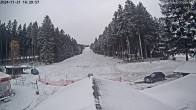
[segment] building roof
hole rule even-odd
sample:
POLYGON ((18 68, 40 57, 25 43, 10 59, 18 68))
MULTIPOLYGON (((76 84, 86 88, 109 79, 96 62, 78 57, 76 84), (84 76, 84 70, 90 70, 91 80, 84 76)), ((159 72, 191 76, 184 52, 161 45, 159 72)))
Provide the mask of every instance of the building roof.
POLYGON ((177 68, 174 72, 177 73, 189 73, 196 74, 196 61, 187 61, 185 62, 177 68))
POLYGON ((5 68, 15 68, 13 69, 17 68, 26 69, 30 67, 24 65, 18 66, 13 66, 9 65, 11 66, 5 66, 5 68))

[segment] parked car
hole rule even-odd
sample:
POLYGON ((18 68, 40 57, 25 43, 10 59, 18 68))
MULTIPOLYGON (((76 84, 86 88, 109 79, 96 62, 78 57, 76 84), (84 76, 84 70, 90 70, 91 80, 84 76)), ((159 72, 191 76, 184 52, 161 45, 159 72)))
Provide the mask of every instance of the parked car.
POLYGON ((32 68, 34 69, 31 69, 31 74, 36 75, 40 74, 39 73, 39 72, 36 68, 32 68))
POLYGON ((165 78, 165 74, 164 76, 163 72, 155 72, 149 75, 144 78, 144 82, 148 83, 152 83, 158 81, 164 80, 165 78))

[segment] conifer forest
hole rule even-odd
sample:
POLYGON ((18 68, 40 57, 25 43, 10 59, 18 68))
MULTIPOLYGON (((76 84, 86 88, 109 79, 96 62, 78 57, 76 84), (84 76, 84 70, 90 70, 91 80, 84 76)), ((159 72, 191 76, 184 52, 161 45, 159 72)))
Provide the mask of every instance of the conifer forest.
POLYGON ((126 60, 144 59, 151 58, 159 58, 166 59, 170 56, 173 56, 177 54, 186 54, 186 60, 188 60, 188 55, 195 56, 196 52, 196 2, 193 0, 176 0, 173 2, 170 0, 160 0, 160 5, 163 17, 159 18, 152 17, 152 16, 146 9, 141 2, 136 5, 131 1, 127 0, 124 7, 120 4, 118 8, 114 13, 112 20, 105 28, 102 34, 99 35, 91 45, 91 48, 95 53, 104 55, 117 57, 126 60))
POLYGON ((0 22, 0 53, 1 62, 2 64, 17 63, 22 63, 32 61, 37 61, 42 62, 46 64, 50 64, 54 62, 58 62, 71 57, 75 55, 81 54, 83 49, 84 49, 84 45, 81 45, 77 43, 77 41, 68 34, 65 33, 62 29, 56 28, 54 26, 51 20, 48 15, 46 15, 41 26, 38 26, 38 23, 36 22, 31 23, 22 25, 18 24, 16 20, 12 21, 10 20, 7 24, 5 23, 0 22))

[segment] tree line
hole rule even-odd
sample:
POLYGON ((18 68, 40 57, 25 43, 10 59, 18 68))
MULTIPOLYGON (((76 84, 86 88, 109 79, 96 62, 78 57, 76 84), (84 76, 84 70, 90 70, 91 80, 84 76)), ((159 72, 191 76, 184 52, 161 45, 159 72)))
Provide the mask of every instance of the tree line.
MULTIPOLYGON (((174 33, 171 29, 171 25, 168 25, 168 21, 175 23, 171 19, 174 19, 174 17, 170 16, 170 19, 166 13, 170 13, 172 15, 175 13, 171 13, 171 10, 178 10, 177 8, 171 9, 171 7, 165 6, 169 4, 170 0, 162 0, 160 5, 162 10, 163 15, 167 15, 160 18, 153 18, 140 1, 139 5, 135 5, 131 0, 127 0, 124 7, 121 5, 119 5, 118 10, 115 12, 111 22, 105 28, 103 32, 99 37, 95 39, 94 43, 91 44, 91 49, 96 53, 111 56, 117 57, 129 60, 134 59, 140 59, 153 58, 157 57, 166 58, 171 55, 182 53, 186 53, 191 52, 187 50, 194 50, 193 53, 195 53, 195 47, 196 49, 195 40, 195 33, 194 35, 196 25, 192 24, 192 33, 189 40, 186 40, 186 42, 190 42, 186 45, 191 44, 188 46, 186 46, 186 49, 181 46, 185 44, 182 43, 183 39, 179 40, 179 41, 175 39, 174 33), (166 30, 166 28, 169 29, 170 30, 166 30), (166 9, 168 12, 165 12, 166 9), (174 43, 175 40, 175 45, 174 43)), ((192 23, 195 23, 194 19, 196 14, 188 14, 191 20, 184 19, 182 21, 186 22, 186 20, 192 23)), ((191 13, 195 13, 194 3, 191 1, 190 7, 191 13)), ((185 5, 182 0, 177 3, 179 4, 181 3, 180 7, 185 5)), ((180 39, 184 35, 179 35, 181 36, 176 39, 180 39)), ((187 13, 188 9, 184 12, 179 14, 187 13)), ((175 20, 183 19, 178 17, 175 20)), ((188 32, 185 29, 184 32, 188 32)), ((174 21, 178 23, 180 22, 174 21)), ((178 25, 175 27, 179 27, 178 25)))
POLYGON ((137 5, 135 5, 132 1, 128 0, 125 3, 124 9, 120 4, 118 8, 118 9, 114 14, 112 21, 109 24, 105 29, 101 35, 100 34, 97 40, 96 38, 94 42, 91 46, 92 50, 96 53, 103 54, 111 56, 116 56, 120 58, 127 59, 137 59, 142 58, 140 59, 151 57, 159 56, 163 53, 160 53, 159 48, 159 28, 158 19, 154 18, 148 13, 146 9, 141 2, 137 5))
POLYGON ((50 64, 54 62, 58 62, 71 57, 75 55, 81 54, 84 48, 84 45, 82 45, 78 44, 76 40, 73 38, 71 38, 69 34, 65 34, 65 32, 61 29, 55 28, 51 20, 48 15, 46 15, 41 26, 40 25, 39 27, 37 22, 29 23, 27 27, 26 23, 22 26, 20 23, 19 26, 17 22, 15 19, 12 23, 11 19, 7 24, 3 23, 2 24, 0 20, 0 54, 1 62, 2 64, 6 64, 11 60, 19 59, 20 60, 25 59, 25 61, 33 60, 34 61, 38 61, 42 62, 46 64, 50 64))

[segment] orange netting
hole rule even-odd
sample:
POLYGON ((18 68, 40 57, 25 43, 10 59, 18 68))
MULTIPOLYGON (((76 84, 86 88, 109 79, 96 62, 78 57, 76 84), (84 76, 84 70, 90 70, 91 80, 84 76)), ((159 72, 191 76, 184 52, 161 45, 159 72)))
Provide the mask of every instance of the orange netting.
POLYGON ((47 85, 60 86, 65 86, 72 83, 79 81, 81 79, 73 80, 62 80, 56 81, 52 81, 48 79, 39 78, 39 80, 37 80, 47 85))
POLYGON ((126 80, 124 78, 120 77, 116 77, 108 79, 111 80, 121 82, 125 82, 126 80))

